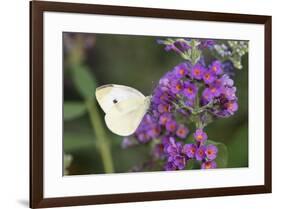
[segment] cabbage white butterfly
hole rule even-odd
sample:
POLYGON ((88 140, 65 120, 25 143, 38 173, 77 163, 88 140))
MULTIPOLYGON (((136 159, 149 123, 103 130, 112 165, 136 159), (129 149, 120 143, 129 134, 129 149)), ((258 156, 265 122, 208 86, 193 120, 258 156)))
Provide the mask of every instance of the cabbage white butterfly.
POLYGON ((109 85, 104 85, 97 88, 95 93, 98 103, 105 113, 105 122, 108 128, 114 133, 121 136, 129 136, 135 132, 147 111, 149 109, 151 96, 145 97, 142 93, 135 89, 127 86, 112 84, 107 84, 109 85))

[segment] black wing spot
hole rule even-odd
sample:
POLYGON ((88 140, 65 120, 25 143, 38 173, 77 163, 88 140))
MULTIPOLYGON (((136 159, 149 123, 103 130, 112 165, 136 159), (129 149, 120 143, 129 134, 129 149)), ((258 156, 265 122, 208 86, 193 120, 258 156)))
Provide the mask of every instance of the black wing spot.
POLYGON ((118 102, 115 98, 113 101, 114 104, 118 103, 118 102))

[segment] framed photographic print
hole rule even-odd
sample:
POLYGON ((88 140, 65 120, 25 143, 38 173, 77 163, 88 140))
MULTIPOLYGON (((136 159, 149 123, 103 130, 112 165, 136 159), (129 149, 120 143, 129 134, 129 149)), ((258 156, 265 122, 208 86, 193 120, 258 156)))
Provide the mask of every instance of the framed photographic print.
POLYGON ((30 207, 34 208, 174 199, 246 194, 271 193, 271 17, 267 16, 188 11, 67 3, 32 1, 30 5, 31 22, 30 41, 31 60, 30 85, 31 98, 30 103, 30 207))

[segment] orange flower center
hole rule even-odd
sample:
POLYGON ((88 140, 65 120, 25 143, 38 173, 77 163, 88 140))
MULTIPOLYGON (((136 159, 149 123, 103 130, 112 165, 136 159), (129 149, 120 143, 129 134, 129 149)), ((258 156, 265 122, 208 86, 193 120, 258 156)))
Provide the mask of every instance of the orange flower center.
POLYGON ((177 84, 176 87, 177 90, 181 90, 182 88, 183 87, 179 84, 177 84))
POLYGON ((217 71, 217 67, 215 66, 213 66, 212 69, 215 73, 217 71))
POLYGON ((210 162, 206 162, 205 164, 205 168, 208 169, 212 168, 211 167, 211 163, 210 162))
POLYGON ((215 89, 214 87, 210 89, 212 93, 215 93, 216 91, 216 87, 215 89))
POLYGON ((162 120, 163 123, 166 123, 168 119, 167 117, 163 117, 162 120))
POLYGON ((164 99, 167 94, 165 93, 163 93, 160 97, 160 99, 164 99))
POLYGON ((171 124, 170 126, 170 130, 171 128, 173 130, 175 127, 175 125, 171 124))
POLYGON ((193 148, 191 149, 191 153, 195 154, 193 153, 195 153, 195 149, 193 148))
POLYGON ((155 128, 154 127, 153 131, 156 135, 157 134, 159 133, 159 129, 155 128))
POLYGON ((213 154, 213 151, 212 150, 208 150, 207 153, 209 155, 213 154))
POLYGON ((180 69, 179 72, 180 75, 184 75, 185 71, 184 69, 180 69))
POLYGON ((198 141, 199 140, 202 140, 203 138, 203 136, 201 134, 197 136, 198 141))
POLYGON ((200 70, 199 69, 195 69, 194 71, 195 75, 200 75, 200 70))
POLYGON ((231 110, 233 109, 233 104, 229 102, 228 104, 227 102, 227 108, 231 110))
POLYGON ((187 91, 190 95, 191 94, 193 93, 193 89, 189 87, 188 86, 187 91))

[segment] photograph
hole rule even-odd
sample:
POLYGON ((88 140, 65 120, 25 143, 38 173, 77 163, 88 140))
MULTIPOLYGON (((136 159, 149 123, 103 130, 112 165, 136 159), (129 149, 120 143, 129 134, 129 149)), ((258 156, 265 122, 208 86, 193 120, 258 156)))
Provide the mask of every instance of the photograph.
POLYGON ((248 156, 248 62, 249 40, 205 39, 194 37, 172 37, 70 32, 64 31, 62 35, 63 51, 63 118, 63 175, 107 174, 113 173, 150 172, 159 172, 191 170, 222 169, 249 167, 248 156))

